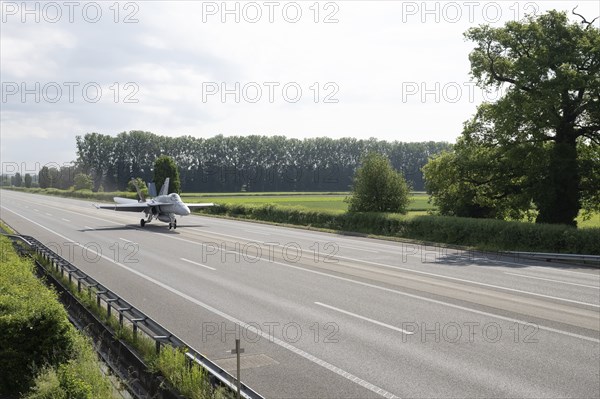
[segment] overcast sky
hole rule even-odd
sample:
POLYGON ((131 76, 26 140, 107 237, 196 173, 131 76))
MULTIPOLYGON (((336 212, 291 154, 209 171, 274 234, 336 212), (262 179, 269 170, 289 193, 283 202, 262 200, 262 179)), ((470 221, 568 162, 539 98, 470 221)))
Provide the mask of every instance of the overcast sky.
POLYGON ((485 23, 500 26, 505 22, 550 9, 569 10, 578 3, 578 11, 590 19, 600 15, 600 2, 594 1, 324 1, 289 1, 223 1, 41 2, 2 1, 0 64, 2 91, 0 119, 2 172, 37 173, 38 164, 63 164, 75 159, 75 136, 93 132, 115 135, 122 131, 143 130, 169 136, 186 135, 198 136, 263 134, 303 138, 316 136, 370 138, 405 141, 453 141, 460 133, 463 122, 471 116, 485 95, 470 81, 468 55, 474 44, 464 41, 462 33, 470 27, 485 23))

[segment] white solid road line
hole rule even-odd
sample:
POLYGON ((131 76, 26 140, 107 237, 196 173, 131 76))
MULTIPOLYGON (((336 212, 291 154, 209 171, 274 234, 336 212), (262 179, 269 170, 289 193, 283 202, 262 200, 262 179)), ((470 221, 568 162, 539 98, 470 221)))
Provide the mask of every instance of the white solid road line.
MULTIPOLYGON (((397 396, 344 370, 321 359, 265 332, 209 305, 204 303, 197 299, 174 288, 169 285, 140 272, 110 258, 105 255, 96 252, 102 258, 168 291, 232 322, 280 346, 324 368, 353 382, 362 387, 389 399, 397 398, 397 396)), ((70 240, 69 238, 18 213, 0 205, 0 207, 66 240, 70 240)), ((81 244, 76 243, 74 244, 86 249, 91 252, 95 252, 81 244)))
POLYGON ((185 258, 180 258, 181 260, 198 266, 206 268, 211 270, 216 271, 216 269, 212 267, 205 265, 201 264, 197 262, 192 261, 185 258))
POLYGON ((410 332, 394 326, 372 319, 363 316, 347 311, 319 302, 313 302, 318 305, 353 317, 370 322, 374 324, 382 326, 405 334, 410 335, 414 334, 414 332, 410 332))
POLYGON ((70 222, 70 220, 65 218, 62 218, 60 219, 66 222, 70 222))
POLYGON ((561 280, 557 280, 545 278, 537 277, 521 274, 516 273, 504 272, 506 274, 528 278, 547 281, 554 282, 571 285, 591 288, 600 289, 600 285, 595 285, 597 286, 591 285, 581 284, 562 281, 561 280))

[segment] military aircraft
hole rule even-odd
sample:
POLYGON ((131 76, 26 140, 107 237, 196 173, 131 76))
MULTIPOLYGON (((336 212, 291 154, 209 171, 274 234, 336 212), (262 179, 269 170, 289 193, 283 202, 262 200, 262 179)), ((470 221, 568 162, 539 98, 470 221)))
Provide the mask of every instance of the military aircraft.
POLYGON ((120 197, 114 197, 115 204, 111 205, 103 205, 93 204, 97 209, 112 209, 116 211, 145 212, 146 219, 142 218, 139 225, 143 227, 154 219, 156 219, 169 224, 169 228, 177 229, 176 215, 183 216, 189 215, 193 209, 215 206, 214 203, 205 203, 187 204, 183 202, 177 193, 168 194, 169 180, 167 177, 157 196, 154 183, 148 183, 149 194, 154 197, 146 201, 138 186, 135 185, 138 194, 139 200, 120 197))

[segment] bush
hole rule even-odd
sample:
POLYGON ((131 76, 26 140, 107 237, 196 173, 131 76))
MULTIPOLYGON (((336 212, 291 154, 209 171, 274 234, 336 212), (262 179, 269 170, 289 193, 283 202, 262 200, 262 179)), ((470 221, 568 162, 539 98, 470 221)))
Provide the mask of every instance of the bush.
POLYGON ((9 394, 14 394, 27 390, 32 383, 35 368, 47 364, 55 366, 69 359, 73 342, 74 329, 68 320, 66 312, 57 300, 56 294, 48 289, 34 276, 32 264, 20 259, 7 242, 7 238, 2 238, 3 261, 0 266, 0 338, 0 371, 0 391, 9 394))
POLYGON ((75 175, 74 180, 74 189, 77 190, 92 190, 93 186, 93 182, 92 177, 86 174, 80 173, 79 173, 75 175))
POLYGON ((409 202, 409 187, 402 175, 393 168, 390 162, 385 156, 375 153, 370 153, 362 160, 362 165, 357 170, 355 174, 351 196, 346 200, 349 204, 348 208, 349 212, 394 212, 406 214, 409 202))

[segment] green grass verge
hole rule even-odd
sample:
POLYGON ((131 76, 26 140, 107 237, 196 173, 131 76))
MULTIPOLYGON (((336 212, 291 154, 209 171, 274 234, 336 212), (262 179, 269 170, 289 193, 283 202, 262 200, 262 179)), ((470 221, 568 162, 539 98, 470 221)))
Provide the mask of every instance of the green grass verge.
POLYGON ((8 238, 0 236, 0 343, 0 393, 11 395, 19 394, 28 398, 114 398, 110 380, 101 372, 100 364, 89 339, 78 332, 69 322, 66 311, 57 298, 57 294, 46 286, 35 276, 33 263, 29 260, 19 257, 8 238))

